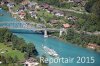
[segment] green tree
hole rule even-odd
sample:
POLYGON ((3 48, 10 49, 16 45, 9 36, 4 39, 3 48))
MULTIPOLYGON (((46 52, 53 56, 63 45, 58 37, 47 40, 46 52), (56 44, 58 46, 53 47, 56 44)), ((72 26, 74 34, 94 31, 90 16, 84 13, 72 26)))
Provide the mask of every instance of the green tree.
POLYGON ((17 63, 19 60, 17 56, 15 55, 13 59, 13 63, 17 63))
POLYGON ((85 9, 87 12, 91 12, 91 10, 95 2, 99 0, 90 0, 86 3, 85 8, 85 9))
POLYGON ((27 52, 30 58, 31 57, 35 55, 38 55, 38 53, 33 43, 28 43, 27 46, 27 52))
POLYGON ((2 5, 4 6, 0 6, 1 8, 7 11, 10 9, 6 6, 8 5, 2 5))
POLYGON ((5 56, 2 55, 1 60, 3 64, 7 64, 7 62, 5 56))
POLYGON ((25 52, 24 58, 26 59, 30 58, 29 57, 28 53, 25 52))
POLYGON ((96 1, 98 2, 95 2, 92 8, 92 12, 99 17, 100 20, 100 0, 96 1))
POLYGON ((7 30, 4 36, 4 41, 7 42, 11 41, 12 33, 8 31, 7 30))

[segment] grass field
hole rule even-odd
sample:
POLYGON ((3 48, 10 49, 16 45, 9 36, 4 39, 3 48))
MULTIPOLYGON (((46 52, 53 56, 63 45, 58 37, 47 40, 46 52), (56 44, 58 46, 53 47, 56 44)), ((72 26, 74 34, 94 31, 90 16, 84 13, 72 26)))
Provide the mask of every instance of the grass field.
POLYGON ((41 10, 39 11, 38 12, 38 17, 42 17, 43 18, 47 21, 48 21, 54 17, 54 15, 49 13, 45 10, 41 10))
POLYGON ((12 48, 11 47, 7 47, 7 45, 5 45, 2 43, 0 43, 0 54, 4 54, 5 56, 9 56, 8 55, 12 57, 13 57, 17 56, 20 61, 23 61, 24 59, 24 53, 19 52, 21 51, 16 50, 12 50, 12 48))

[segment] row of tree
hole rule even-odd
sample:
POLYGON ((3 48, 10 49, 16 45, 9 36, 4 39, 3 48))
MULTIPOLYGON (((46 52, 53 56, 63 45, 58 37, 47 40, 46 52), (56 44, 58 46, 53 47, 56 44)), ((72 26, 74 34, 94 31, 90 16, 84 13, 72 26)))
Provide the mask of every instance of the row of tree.
POLYGON ((100 45, 100 35, 96 36, 97 35, 91 35, 84 33, 76 33, 74 29, 70 28, 72 29, 68 29, 67 35, 65 34, 63 34, 62 38, 63 38, 68 41, 73 43, 76 44, 83 46, 87 45, 89 43, 97 43, 95 44, 100 45))

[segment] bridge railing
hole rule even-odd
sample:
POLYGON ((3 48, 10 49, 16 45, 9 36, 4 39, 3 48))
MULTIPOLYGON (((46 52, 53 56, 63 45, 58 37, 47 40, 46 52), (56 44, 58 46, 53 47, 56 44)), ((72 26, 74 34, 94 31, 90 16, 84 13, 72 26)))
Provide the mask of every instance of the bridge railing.
POLYGON ((0 28, 4 28, 13 29, 22 29, 35 30, 39 30, 37 31, 41 30, 45 30, 49 31, 49 30, 53 31, 57 31, 64 30, 62 28, 58 29, 59 28, 38 28, 35 26, 32 25, 36 23, 25 22, 21 21, 23 22, 0 22, 0 28))

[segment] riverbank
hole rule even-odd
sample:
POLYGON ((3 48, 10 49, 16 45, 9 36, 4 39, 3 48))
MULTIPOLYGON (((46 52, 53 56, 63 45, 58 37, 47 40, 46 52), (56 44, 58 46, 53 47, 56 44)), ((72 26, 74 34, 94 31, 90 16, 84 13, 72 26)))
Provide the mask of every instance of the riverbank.
POLYGON ((87 47, 87 45, 82 45, 76 44, 72 42, 70 42, 66 40, 63 38, 57 36, 51 35, 49 36, 56 39, 57 39, 66 43, 70 43, 76 46, 84 48, 89 49, 93 51, 99 52, 100 54, 100 48, 92 49, 87 47))

